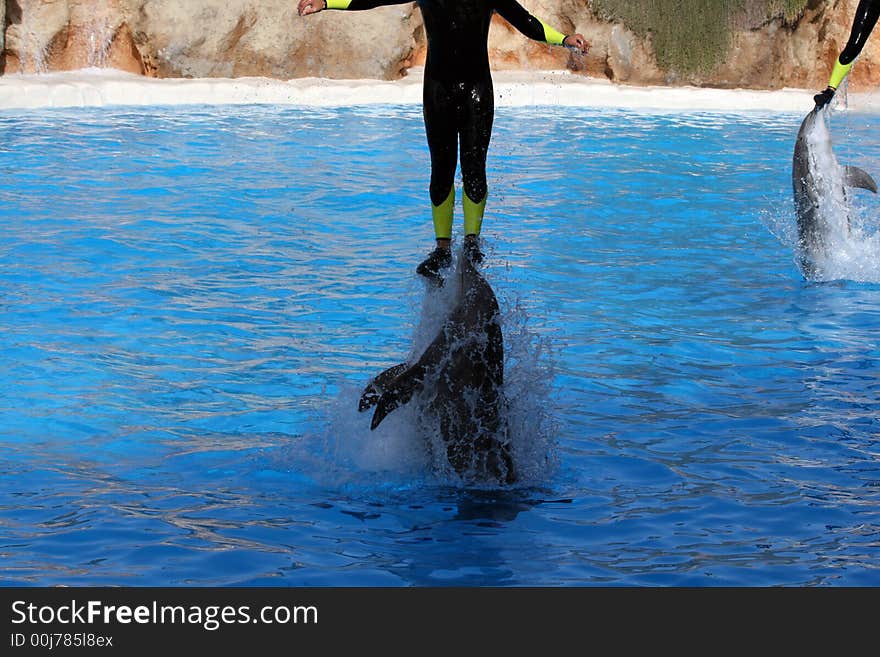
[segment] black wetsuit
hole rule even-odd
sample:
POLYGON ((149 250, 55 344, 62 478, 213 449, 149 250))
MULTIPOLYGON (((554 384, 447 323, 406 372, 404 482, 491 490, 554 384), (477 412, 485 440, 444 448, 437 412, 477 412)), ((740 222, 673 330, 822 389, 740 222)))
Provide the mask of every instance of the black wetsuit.
POLYGON ((432 162, 431 199, 434 206, 442 203, 452 188, 456 165, 456 141, 460 141, 462 175, 465 192, 475 203, 485 199, 487 193, 486 174, 486 159, 494 116, 494 95, 487 48, 488 35, 492 12, 496 11, 522 33, 535 40, 544 40, 544 28, 540 21, 532 16, 515 0, 419 0, 418 4, 423 14, 428 42, 423 95, 425 125, 432 162))
POLYGON ((877 22, 880 12, 880 0, 860 0, 849 39, 839 58, 840 63, 846 65, 852 63, 861 52, 877 22))
MULTIPOLYGON (((465 203, 465 232, 478 234, 482 216, 482 207, 487 196, 486 161, 494 115, 494 98, 487 43, 492 13, 497 12, 523 34, 533 39, 561 45, 564 36, 530 14, 515 0, 415 0, 421 10, 426 30, 428 49, 424 73, 423 108, 427 138, 431 159, 430 197, 435 210, 435 233, 438 238, 448 238, 445 226, 438 229, 437 210, 441 205, 451 207, 457 156, 459 147, 464 191, 479 219, 468 219, 469 206, 465 203)), ((414 0, 350 0, 328 0, 328 8, 361 10, 388 5, 406 4, 414 0)), ((451 230, 451 208, 449 221, 451 230)))

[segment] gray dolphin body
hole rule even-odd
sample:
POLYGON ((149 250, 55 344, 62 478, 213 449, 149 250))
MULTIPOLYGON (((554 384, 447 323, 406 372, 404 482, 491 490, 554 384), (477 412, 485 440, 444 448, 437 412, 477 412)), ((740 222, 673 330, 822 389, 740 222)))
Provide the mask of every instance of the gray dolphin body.
POLYGON ((421 421, 429 428, 436 427, 445 446, 447 459, 458 474, 467 481, 514 483, 516 476, 507 438, 507 427, 503 411, 504 400, 503 393, 504 350, 498 303, 493 290, 464 251, 458 263, 459 287, 453 308, 436 337, 413 363, 402 363, 386 370, 369 382, 360 398, 359 411, 375 407, 370 429, 375 429, 390 412, 414 399, 419 405, 421 421))
POLYGON ((834 218, 828 215, 836 208, 843 213, 847 207, 845 187, 859 187, 876 193, 878 189, 875 181, 868 173, 855 166, 840 166, 833 151, 830 134, 822 110, 813 110, 803 120, 796 141, 793 158, 792 179, 798 231, 798 260, 804 274, 809 277, 816 271, 819 262, 827 256, 828 238, 834 218))

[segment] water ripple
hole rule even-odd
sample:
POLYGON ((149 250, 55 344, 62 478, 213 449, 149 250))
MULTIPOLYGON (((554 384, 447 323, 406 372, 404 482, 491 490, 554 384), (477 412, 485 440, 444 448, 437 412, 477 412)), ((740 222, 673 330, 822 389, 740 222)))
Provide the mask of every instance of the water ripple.
MULTIPOLYGON (((502 303, 513 423, 528 484, 512 490, 468 490, 433 471, 403 409, 391 431, 373 433, 354 405, 367 378, 405 356, 418 341, 424 291, 412 269, 431 244, 428 167, 421 115, 415 108, 195 108, 183 110, 64 110, 0 115, 3 241, 0 245, 0 473, 0 584, 273 585, 878 585, 880 470, 878 462, 880 287, 864 282, 803 283, 782 234, 791 220, 790 157, 800 117, 499 109, 490 154, 486 273, 502 303)), ((850 114, 835 137, 840 154, 860 153, 875 140, 877 119, 850 114)))

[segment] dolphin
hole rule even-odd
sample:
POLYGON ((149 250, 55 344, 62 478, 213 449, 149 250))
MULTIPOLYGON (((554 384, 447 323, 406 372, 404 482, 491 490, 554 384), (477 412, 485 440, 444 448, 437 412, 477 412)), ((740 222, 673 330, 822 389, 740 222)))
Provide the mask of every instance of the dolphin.
MULTIPOLYGON (((828 256, 829 238, 834 226, 835 211, 845 216, 848 207, 845 187, 857 187, 877 193, 878 187, 871 175, 856 166, 841 166, 833 151, 830 134, 823 109, 815 108, 804 118, 798 133, 793 156, 792 175, 793 190, 798 232, 798 261, 805 276, 813 277, 819 268, 819 263, 828 256)), ((848 217, 845 230, 849 230, 848 217)))
POLYGON ((370 429, 375 430, 389 413, 414 399, 418 402, 421 420, 427 430, 437 430, 444 444, 448 462, 463 480, 511 484, 517 479, 508 439, 504 409, 505 401, 503 393, 504 349, 498 302, 492 288, 478 270, 468 249, 464 248, 458 260, 458 286, 451 311, 433 340, 414 361, 398 364, 380 373, 367 384, 360 399, 359 408, 361 413, 375 406, 370 429))

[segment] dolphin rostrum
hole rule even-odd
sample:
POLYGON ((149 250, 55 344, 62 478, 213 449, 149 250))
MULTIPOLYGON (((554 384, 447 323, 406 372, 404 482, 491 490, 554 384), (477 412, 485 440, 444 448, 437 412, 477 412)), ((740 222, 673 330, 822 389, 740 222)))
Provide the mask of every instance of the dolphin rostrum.
POLYGON ((360 398, 359 411, 375 407, 370 429, 375 429, 390 412, 414 399, 419 405, 419 413, 426 429, 439 431, 449 464, 465 481, 512 483, 517 479, 507 437, 503 395, 504 351, 499 309, 494 291, 478 270, 465 247, 458 261, 459 286, 452 309, 435 338, 414 362, 401 363, 384 371, 369 382, 360 398))
POLYGON ((835 227, 835 220, 840 223, 839 217, 844 217, 844 231, 849 231, 848 207, 845 187, 858 187, 877 193, 878 187, 871 175, 856 166, 840 166, 834 153, 824 110, 814 109, 804 119, 798 133, 793 156, 792 178, 798 233, 798 262, 805 276, 811 279, 820 267, 823 260, 829 256, 829 239, 835 227))

